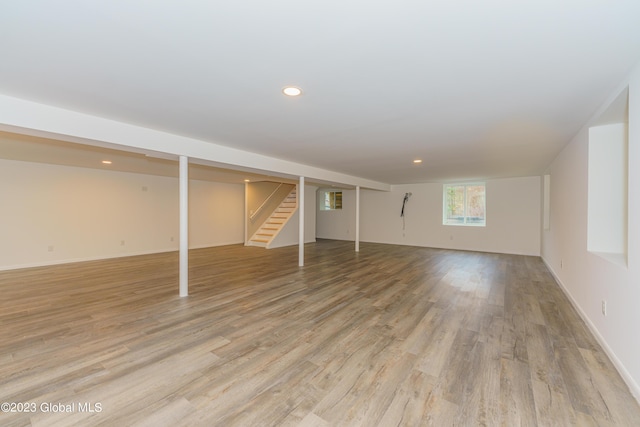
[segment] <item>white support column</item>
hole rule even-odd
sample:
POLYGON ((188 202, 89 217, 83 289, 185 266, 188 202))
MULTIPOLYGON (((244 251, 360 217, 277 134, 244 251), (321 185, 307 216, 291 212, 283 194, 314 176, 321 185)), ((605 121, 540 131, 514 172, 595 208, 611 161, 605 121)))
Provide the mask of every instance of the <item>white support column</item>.
POLYGON ((360 188, 359 184, 356 188, 356 211, 355 234, 355 251, 359 253, 360 245, 360 188))
POLYGON ((185 156, 180 156, 179 163, 179 187, 180 209, 180 238, 179 261, 179 292, 181 297, 188 297, 188 199, 188 158, 185 156))
POLYGON ((304 266, 304 241, 305 243, 304 230, 305 228, 304 221, 305 214, 304 209, 304 194, 305 178, 301 176, 299 180, 297 195, 298 193, 298 203, 299 225, 299 257, 298 266, 304 266))
POLYGON ((249 220, 248 205, 248 189, 249 183, 245 181, 244 194, 244 245, 247 246, 249 237, 248 234, 248 224, 249 220))

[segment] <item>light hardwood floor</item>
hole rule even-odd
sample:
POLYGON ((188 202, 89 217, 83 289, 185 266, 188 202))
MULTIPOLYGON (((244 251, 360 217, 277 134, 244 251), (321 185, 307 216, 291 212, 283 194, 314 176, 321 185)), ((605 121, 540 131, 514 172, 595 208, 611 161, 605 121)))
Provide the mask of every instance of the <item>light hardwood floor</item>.
POLYGON ((1 426, 360 426, 640 426, 640 408, 604 353, 583 324, 539 258, 362 243, 360 253, 355 253, 351 242, 321 241, 306 246, 306 267, 297 267, 297 247, 268 250, 238 245, 190 251, 191 296, 178 298, 177 253, 173 253, 0 272, 0 402, 30 403, 34 413, 0 413, 1 426))

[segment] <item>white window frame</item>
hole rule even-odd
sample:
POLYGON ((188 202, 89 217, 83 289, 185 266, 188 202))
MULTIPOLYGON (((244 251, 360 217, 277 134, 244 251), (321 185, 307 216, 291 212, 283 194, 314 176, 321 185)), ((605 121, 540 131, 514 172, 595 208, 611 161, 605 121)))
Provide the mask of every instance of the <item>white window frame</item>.
POLYGON ((327 211, 342 210, 342 202, 343 192, 340 190, 322 190, 322 195, 320 207, 320 210, 327 211), (333 208, 331 202, 327 204, 327 197, 333 197, 333 208), (338 198, 337 193, 340 193, 340 201, 338 205, 337 198, 338 198), (329 195, 332 194, 332 196, 329 195))
POLYGON ((486 197, 487 191, 485 182, 474 182, 470 183, 459 183, 443 184, 443 225, 450 226, 459 226, 482 227, 486 227, 487 218, 486 203, 486 197), (484 204, 483 208, 484 214, 484 221, 481 223, 473 223, 467 222, 469 217, 466 212, 467 206, 467 187, 480 186, 484 187, 484 198, 483 200, 484 204), (464 207, 463 219, 463 223, 449 223, 447 214, 448 190, 451 187, 464 187, 464 199, 463 203, 464 207))

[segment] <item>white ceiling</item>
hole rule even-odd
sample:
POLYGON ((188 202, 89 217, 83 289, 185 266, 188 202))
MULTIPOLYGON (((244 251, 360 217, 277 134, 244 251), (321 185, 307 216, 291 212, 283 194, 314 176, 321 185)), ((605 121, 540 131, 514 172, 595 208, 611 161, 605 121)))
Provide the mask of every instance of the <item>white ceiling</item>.
POLYGON ((640 0, 529 0, 389 1, 363 0, 127 1, 72 1, 20 0, 0 5, 0 93, 12 96, 391 184, 533 175, 541 174, 561 149, 591 117, 640 60, 640 0), (283 97, 281 88, 290 84, 302 87, 304 95, 295 99, 283 97), (425 160, 419 167, 412 164, 414 157, 425 160))

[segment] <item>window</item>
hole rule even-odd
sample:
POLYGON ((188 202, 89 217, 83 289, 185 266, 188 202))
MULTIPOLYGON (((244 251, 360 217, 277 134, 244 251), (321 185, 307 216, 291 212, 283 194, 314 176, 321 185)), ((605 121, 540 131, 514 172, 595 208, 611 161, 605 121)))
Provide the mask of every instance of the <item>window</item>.
POLYGON ((322 210, 342 210, 342 191, 325 191, 323 199, 320 208, 322 210))
POLYGON ((587 250, 611 262, 624 267, 628 267, 629 209, 629 189, 628 182, 630 161, 629 154, 629 88, 627 87, 600 117, 595 120, 595 126, 589 127, 587 187, 587 250))
POLYGON ((451 225, 486 226, 486 220, 485 183, 474 183, 472 184, 458 184, 444 185, 443 192, 443 225, 451 225))
POLYGON ((551 175, 544 175, 543 198, 543 226, 544 230, 550 230, 550 205, 551 175))

